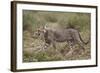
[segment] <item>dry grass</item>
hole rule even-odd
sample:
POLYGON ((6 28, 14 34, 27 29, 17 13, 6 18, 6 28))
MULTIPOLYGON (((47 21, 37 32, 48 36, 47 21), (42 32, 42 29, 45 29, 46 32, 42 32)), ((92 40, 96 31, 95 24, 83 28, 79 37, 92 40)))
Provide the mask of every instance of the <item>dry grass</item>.
POLYGON ((43 47, 45 42, 42 40, 38 38, 39 39, 35 39, 30 36, 25 37, 25 35, 28 35, 26 34, 30 35, 28 34, 30 33, 25 31, 24 34, 25 34, 24 37, 24 42, 23 57, 24 55, 23 60, 25 62, 30 62, 45 61, 52 61, 67 60, 79 60, 90 59, 91 58, 90 53, 90 44, 89 44, 85 46, 83 47, 85 47, 85 51, 81 50, 82 49, 78 46, 80 45, 76 45, 73 47, 76 47, 72 50, 75 50, 71 53, 73 54, 67 55, 67 54, 70 50, 66 42, 60 43, 57 42, 56 45, 56 50, 53 46, 52 48, 52 45, 46 49, 44 51, 43 47))
POLYGON ((54 12, 56 13, 52 12, 45 12, 33 11, 29 11, 25 10, 24 12, 23 10, 23 18, 24 16, 23 25, 24 25, 23 28, 23 62, 32 62, 49 61, 53 61, 70 60, 81 60, 90 59, 91 57, 90 52, 91 54, 90 43, 84 46, 85 47, 85 51, 81 50, 81 48, 77 45, 74 46, 73 52, 69 55, 68 54, 68 53, 70 50, 66 42, 61 43, 57 42, 56 45, 57 48, 52 47, 52 45, 48 47, 49 48, 44 50, 43 47, 45 42, 43 41, 44 40, 39 38, 35 39, 37 38, 32 38, 32 33, 37 29, 39 28, 37 27, 43 26, 45 24, 53 29, 56 27, 57 28, 62 27, 60 28, 72 27, 77 28, 79 30, 83 40, 86 41, 87 41, 89 36, 90 36, 90 14, 80 13, 64 13, 54 12))

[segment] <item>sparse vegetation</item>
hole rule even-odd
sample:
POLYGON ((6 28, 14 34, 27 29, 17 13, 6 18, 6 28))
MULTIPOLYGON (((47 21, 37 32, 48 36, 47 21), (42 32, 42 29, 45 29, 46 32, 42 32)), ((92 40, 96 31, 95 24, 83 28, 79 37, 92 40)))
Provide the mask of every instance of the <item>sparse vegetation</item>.
POLYGON ((24 41, 23 46, 23 62, 34 62, 47 61, 51 61, 68 60, 78 60, 89 59, 91 58, 90 51, 91 51, 90 46, 90 42, 89 44, 85 46, 85 51, 80 50, 80 47, 77 45, 75 45, 74 51, 70 56, 66 54, 69 52, 69 49, 66 43, 65 42, 61 43, 56 43, 57 47, 56 49, 52 47, 52 45, 47 49, 43 50, 42 48, 44 44, 45 43, 43 39, 37 38, 37 39, 32 37, 32 35, 35 31, 36 30, 40 27, 44 26, 45 24, 49 27, 53 28, 57 27, 64 28, 70 28, 68 27, 74 28, 78 30, 79 30, 83 40, 86 41, 89 39, 90 33, 90 14, 88 13, 79 13, 65 12, 67 13, 63 12, 51 12, 47 11, 49 12, 43 11, 37 11, 23 10, 23 43, 24 41))

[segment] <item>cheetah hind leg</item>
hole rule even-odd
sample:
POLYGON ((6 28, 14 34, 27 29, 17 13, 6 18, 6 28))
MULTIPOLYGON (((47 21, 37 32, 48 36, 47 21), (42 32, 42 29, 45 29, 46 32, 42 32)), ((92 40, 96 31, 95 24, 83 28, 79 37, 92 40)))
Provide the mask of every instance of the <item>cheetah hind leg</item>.
POLYGON ((74 50, 73 51, 74 47, 73 43, 69 41, 68 44, 68 45, 70 49, 70 51, 65 55, 67 56, 71 56, 74 50))

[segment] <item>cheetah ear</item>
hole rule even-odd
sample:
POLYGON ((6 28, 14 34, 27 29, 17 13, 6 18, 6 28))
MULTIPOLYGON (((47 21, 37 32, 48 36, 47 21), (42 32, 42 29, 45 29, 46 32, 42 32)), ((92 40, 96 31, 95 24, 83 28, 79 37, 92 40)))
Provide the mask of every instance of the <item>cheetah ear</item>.
POLYGON ((43 32, 46 33, 46 30, 44 28, 43 32))
POLYGON ((41 27, 40 31, 44 33, 46 32, 46 27, 44 26, 42 27, 41 27))
POLYGON ((47 26, 47 23, 44 27, 45 30, 51 29, 47 26))
POLYGON ((47 26, 45 24, 44 29, 47 29, 47 26))

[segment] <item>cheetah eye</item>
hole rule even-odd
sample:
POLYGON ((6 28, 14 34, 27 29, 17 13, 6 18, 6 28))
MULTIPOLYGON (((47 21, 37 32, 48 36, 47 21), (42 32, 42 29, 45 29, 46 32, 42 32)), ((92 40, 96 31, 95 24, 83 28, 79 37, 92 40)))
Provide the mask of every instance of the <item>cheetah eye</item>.
POLYGON ((41 33, 38 33, 38 37, 40 34, 41 33))

